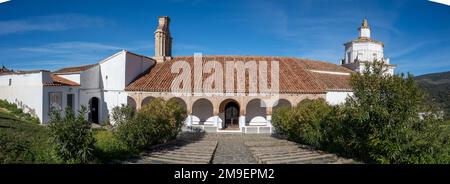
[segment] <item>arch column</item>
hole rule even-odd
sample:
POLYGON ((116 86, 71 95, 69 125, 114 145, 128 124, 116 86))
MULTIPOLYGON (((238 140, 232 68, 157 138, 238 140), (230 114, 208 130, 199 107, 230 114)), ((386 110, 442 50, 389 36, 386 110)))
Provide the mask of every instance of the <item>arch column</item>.
POLYGON ((271 105, 269 106, 267 106, 266 109, 266 117, 267 125, 268 127, 272 127, 271 118, 273 110, 273 106, 271 105))
POLYGON ((214 123, 217 127, 218 129, 222 129, 222 123, 220 121, 219 117, 220 105, 220 101, 219 101, 215 98, 214 97, 213 106, 213 113, 214 123))
POLYGON ((187 118, 186 123, 187 127, 192 127, 192 109, 193 103, 191 98, 186 98, 186 102, 187 106, 186 109, 188 117, 187 118))
POLYGON ((244 96, 243 95, 240 99, 241 108, 240 109, 239 126, 241 131, 243 131, 245 129, 246 117, 246 110, 247 104, 244 96))
POLYGON ((142 105, 141 107, 142 96, 142 92, 140 95, 135 95, 137 96, 135 100, 136 102, 136 110, 137 110, 141 109, 142 105))

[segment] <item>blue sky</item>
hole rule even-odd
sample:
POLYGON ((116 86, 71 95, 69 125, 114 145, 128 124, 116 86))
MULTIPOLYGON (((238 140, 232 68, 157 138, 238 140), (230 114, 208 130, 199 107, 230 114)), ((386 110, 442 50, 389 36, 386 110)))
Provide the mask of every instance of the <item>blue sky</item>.
POLYGON ((95 63, 123 49, 149 56, 153 56, 153 33, 156 28, 157 16, 166 15, 171 16, 171 31, 174 38, 173 56, 191 55, 195 52, 201 52, 207 55, 255 55, 288 56, 321 60, 337 64, 344 54, 343 43, 358 37, 357 29, 366 16, 372 29, 372 38, 385 42, 385 55, 391 59, 391 63, 398 65, 397 72, 410 72, 416 75, 450 70, 450 6, 443 5, 422 0, 355 1, 351 0, 270 1, 256 0, 245 1, 233 0, 226 1, 188 0, 151 1, 137 0, 13 0, 0 5, 0 64, 18 70, 46 69, 53 70, 63 67, 95 63))

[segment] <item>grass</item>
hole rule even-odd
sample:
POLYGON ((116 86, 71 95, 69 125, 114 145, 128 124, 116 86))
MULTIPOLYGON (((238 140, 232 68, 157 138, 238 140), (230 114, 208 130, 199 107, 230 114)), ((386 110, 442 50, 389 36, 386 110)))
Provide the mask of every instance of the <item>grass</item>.
POLYGON ((51 153, 52 147, 48 140, 48 135, 47 128, 18 118, 10 113, 0 112, 0 163, 4 164, 19 163, 57 163, 56 159, 53 158, 51 153))
MULTIPOLYGON (((43 164, 62 163, 53 155, 53 148, 49 140, 48 128, 44 126, 20 119, 11 113, 0 111, 0 164, 43 164)), ((96 140, 95 147, 95 160, 89 163, 109 163, 115 160, 124 160, 136 154, 128 150, 127 147, 116 139, 111 130, 96 129, 94 132, 94 136, 96 140)))
POLYGON ((94 135, 94 136, 96 140, 95 148, 96 148, 95 154, 96 158, 96 162, 103 163, 108 163, 115 160, 123 160, 128 158, 134 155, 134 153, 128 150, 126 146, 122 143, 113 135, 112 131, 106 130, 95 130, 94 135))
POLYGON ((5 114, 9 117, 13 117, 20 120, 36 124, 40 124, 40 122, 38 118, 32 116, 28 113, 24 113, 22 109, 18 108, 16 104, 13 104, 8 102, 4 100, 0 100, 0 113, 5 114))

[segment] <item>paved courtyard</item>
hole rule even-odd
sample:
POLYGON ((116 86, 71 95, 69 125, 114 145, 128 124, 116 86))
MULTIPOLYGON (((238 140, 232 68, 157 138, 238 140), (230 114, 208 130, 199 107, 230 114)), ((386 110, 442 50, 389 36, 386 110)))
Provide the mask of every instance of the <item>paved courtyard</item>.
POLYGON ((139 158, 127 161, 124 163, 137 164, 346 164, 355 163, 354 160, 341 158, 335 155, 313 149, 307 146, 281 139, 275 138, 268 134, 229 134, 223 133, 217 134, 195 133, 190 133, 184 132, 177 139, 167 144, 156 146, 143 153, 139 158))

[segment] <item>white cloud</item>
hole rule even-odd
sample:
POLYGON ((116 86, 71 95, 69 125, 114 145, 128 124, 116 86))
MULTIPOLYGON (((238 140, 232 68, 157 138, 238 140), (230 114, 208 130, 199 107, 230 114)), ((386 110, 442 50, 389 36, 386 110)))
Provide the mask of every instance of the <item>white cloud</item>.
POLYGON ((10 68, 22 70, 45 69, 50 70, 54 70, 65 67, 72 66, 76 66, 96 63, 109 56, 124 49, 144 55, 153 54, 152 44, 148 42, 138 41, 129 42, 123 47, 115 46, 123 44, 113 44, 92 42, 80 41, 72 41, 68 42, 61 42, 15 48, 0 48, 0 63, 10 68))
POLYGON ((446 5, 450 6, 450 0, 431 0, 429 1, 434 2, 446 5))
POLYGON ((59 43, 54 43, 43 45, 31 47, 25 47, 16 49, 17 51, 24 52, 29 52, 47 54, 57 54, 86 52, 107 51, 121 50, 122 48, 111 45, 104 44, 91 42, 63 42, 59 43))
POLYGON ((78 28, 95 27, 102 27, 115 24, 113 22, 101 17, 89 16, 77 14, 64 14, 60 15, 40 16, 17 20, 12 20, 0 21, 0 35, 3 35, 17 33, 33 31, 60 31, 78 28))

